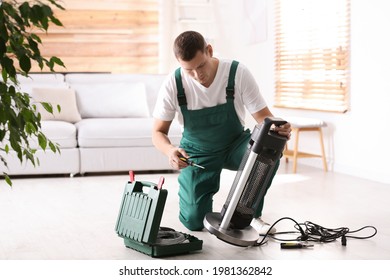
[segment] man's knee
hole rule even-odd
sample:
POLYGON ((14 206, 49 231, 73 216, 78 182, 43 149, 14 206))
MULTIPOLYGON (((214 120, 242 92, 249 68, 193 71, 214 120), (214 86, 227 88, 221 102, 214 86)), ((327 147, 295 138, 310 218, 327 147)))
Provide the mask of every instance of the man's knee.
POLYGON ((207 212, 204 211, 204 207, 203 209, 196 205, 192 205, 194 206, 188 206, 181 210, 179 219, 186 228, 192 231, 199 231, 203 229, 204 227, 203 223, 204 217, 205 216, 207 212))

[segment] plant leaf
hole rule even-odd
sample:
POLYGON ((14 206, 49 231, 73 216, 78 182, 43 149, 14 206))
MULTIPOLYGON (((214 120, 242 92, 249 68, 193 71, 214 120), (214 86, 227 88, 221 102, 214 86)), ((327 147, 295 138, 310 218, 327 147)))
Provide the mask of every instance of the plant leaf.
POLYGON ((40 54, 40 49, 39 51, 37 40, 34 39, 33 36, 30 36, 27 40, 29 44, 30 49, 31 49, 35 56, 39 56, 40 54))
POLYGON ((26 149, 24 152, 25 155, 27 160, 31 160, 29 161, 33 164, 34 168, 36 166, 36 162, 33 153, 34 155, 34 151, 30 152, 30 151, 26 149))
POLYGON ((0 55, 3 56, 4 56, 7 50, 6 44, 4 39, 3 39, 1 35, 0 40, 0 55))
POLYGON ((60 152, 59 148, 54 143, 50 141, 49 144, 49 146, 52 152, 58 152, 56 151, 60 152))
POLYGON ((53 63, 53 67, 54 65, 55 64, 56 64, 65 68, 66 68, 62 60, 59 58, 55 56, 54 56, 50 58, 50 62, 53 63))
POLYGON ((3 141, 4 138, 6 134, 6 130, 4 129, 0 129, 0 142, 3 141))
POLYGON ((41 38, 35 34, 33 33, 29 35, 31 36, 30 37, 37 42, 41 44, 42 42, 41 38))
POLYGON ((39 146, 44 150, 45 150, 47 146, 47 138, 41 133, 38 134, 38 138, 39 146))
POLYGON ((31 67, 31 63, 30 58, 26 55, 25 54, 21 56, 19 62, 21 68, 24 72, 28 73, 30 71, 31 67))
POLYGON ((36 132, 36 128, 35 127, 31 122, 27 122, 26 125, 25 129, 28 134, 30 135, 36 132))
POLYGON ((12 187, 12 182, 10 178, 7 174, 4 174, 4 177, 7 184, 12 187))
POLYGON ((2 67, 5 68, 5 69, 9 75, 10 76, 15 77, 16 75, 16 70, 13 64, 13 60, 8 57, 9 56, 3 56, 5 57, 1 57, 0 59, 2 67))
POLYGON ((54 0, 48 0, 50 3, 54 5, 58 8, 62 10, 65 10, 65 8, 59 4, 54 0))
POLYGON ((52 22, 56 25, 59 26, 63 26, 62 22, 57 18, 53 16, 48 17, 50 18, 51 22, 52 22))
POLYGON ((28 2, 26 2, 22 3, 19 7, 19 10, 21 15, 24 19, 26 24, 28 24, 28 20, 30 13, 30 7, 28 2))
POLYGON ((8 74, 5 68, 3 68, 2 71, 2 77, 4 82, 6 83, 8 79, 8 74))
POLYGON ((47 102, 40 102, 46 111, 52 114, 53 114, 53 108, 51 104, 47 102))

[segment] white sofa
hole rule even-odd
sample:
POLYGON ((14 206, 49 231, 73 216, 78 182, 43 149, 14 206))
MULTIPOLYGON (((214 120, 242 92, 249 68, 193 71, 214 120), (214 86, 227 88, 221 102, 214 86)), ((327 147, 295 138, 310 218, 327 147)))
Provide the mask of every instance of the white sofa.
MULTIPOLYGON (((35 167, 29 162, 20 163, 14 152, 6 155, 8 169, 1 165, 1 169, 10 175, 55 174, 78 174, 124 171, 133 170, 138 171, 171 170, 167 158, 152 145, 151 134, 153 119, 151 115, 154 107, 159 89, 165 77, 164 75, 141 74, 103 74, 87 73, 85 74, 32 74, 29 78, 19 77, 21 90, 30 94, 35 101, 47 101, 54 105, 59 104, 62 110, 51 115, 39 107, 42 117, 42 132, 52 141, 59 144, 61 153, 55 154, 49 150, 43 151, 32 141, 34 147, 38 148, 36 154, 39 159, 40 165, 35 167)), ((175 145, 179 144, 181 136, 181 129, 178 123, 174 121, 170 130, 170 138, 175 145)))

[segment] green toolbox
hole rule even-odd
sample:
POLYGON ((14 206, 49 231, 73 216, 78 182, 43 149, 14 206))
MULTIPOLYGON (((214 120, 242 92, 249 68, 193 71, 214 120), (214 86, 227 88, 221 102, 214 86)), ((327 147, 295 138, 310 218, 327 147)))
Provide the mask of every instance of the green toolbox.
POLYGON ((161 177, 158 184, 142 181, 135 181, 134 177, 134 173, 130 170, 130 181, 126 184, 116 225, 116 231, 118 235, 124 239, 125 246, 153 257, 160 257, 176 255, 188 253, 202 249, 203 242, 194 236, 176 231, 170 228, 160 226, 161 221, 168 192, 162 186, 165 178, 161 177))

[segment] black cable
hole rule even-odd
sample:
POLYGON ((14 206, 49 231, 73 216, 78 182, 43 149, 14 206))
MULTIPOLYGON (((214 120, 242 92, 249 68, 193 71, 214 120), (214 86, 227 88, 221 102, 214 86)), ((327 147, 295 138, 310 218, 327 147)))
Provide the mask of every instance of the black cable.
POLYGON ((310 222, 306 222, 302 225, 306 228, 305 232, 308 236, 307 240, 309 241, 326 243, 335 241, 336 240, 341 237, 346 235, 349 231, 349 229, 344 227, 334 229, 323 227, 317 224, 310 222))
POLYGON ((299 231, 301 234, 301 236, 304 235, 304 231, 303 230, 297 221, 296 221, 292 218, 288 217, 285 217, 281 218, 272 224, 269 229, 264 235, 260 234, 259 236, 263 236, 263 239, 255 245, 257 246, 261 246, 267 243, 266 236, 274 237, 272 236, 276 234, 270 234, 270 232, 274 226, 278 223, 283 220, 288 219, 294 222, 296 226, 298 226, 299 231))
POLYGON ((266 234, 259 236, 263 236, 262 240, 255 245, 259 246, 263 245, 267 242, 266 238, 267 236, 275 240, 280 241, 296 241, 298 242, 303 241, 312 242, 327 243, 332 242, 340 238, 343 246, 346 246, 347 238, 362 239, 367 239, 372 237, 376 235, 377 229, 373 226, 365 226, 359 229, 351 231, 349 228, 345 227, 333 228, 335 229, 324 227, 309 221, 300 224, 293 219, 289 217, 283 217, 278 220, 272 224, 266 234), (270 231, 276 224, 285 219, 291 220, 295 223, 294 227, 298 231, 292 231, 278 232, 271 234, 270 231), (373 229, 374 233, 370 235, 366 236, 360 236, 352 235, 368 228, 373 229), (283 235, 286 234, 299 234, 295 239, 283 239, 275 236, 283 235))
POLYGON ((372 235, 365 237, 352 236, 348 235, 347 237, 351 238, 360 239, 365 239, 370 238, 376 235, 377 231, 377 229, 375 227, 371 226, 365 226, 357 230, 353 231, 349 231, 349 233, 354 233, 358 232, 367 228, 371 228, 374 229, 374 233, 372 235))

